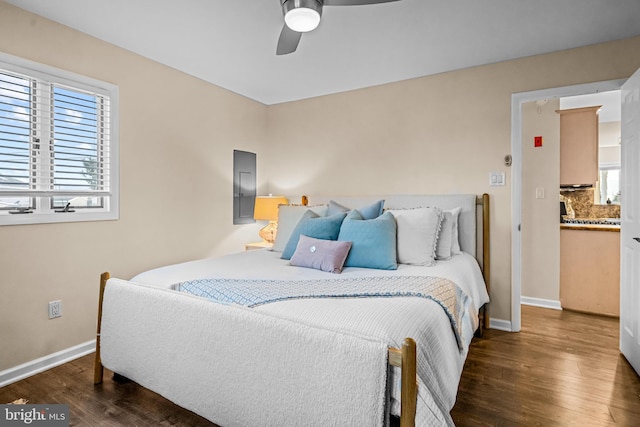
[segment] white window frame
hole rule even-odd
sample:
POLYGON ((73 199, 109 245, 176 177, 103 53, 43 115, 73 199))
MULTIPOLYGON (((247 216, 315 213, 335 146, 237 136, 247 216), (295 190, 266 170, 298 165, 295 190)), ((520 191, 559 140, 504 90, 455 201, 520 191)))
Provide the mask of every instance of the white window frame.
POLYGON ((108 97, 110 105, 109 136, 109 158, 108 162, 109 184, 109 189, 107 193, 96 193, 96 197, 104 197, 104 206, 99 208, 77 209, 73 212, 57 213, 51 206, 51 195, 44 192, 25 192, 24 197, 30 197, 35 198, 35 208, 32 213, 24 214, 11 214, 7 211, 0 211, 0 226, 34 224, 76 222, 114 220, 119 220, 119 88, 115 85, 63 70, 52 67, 0 52, 0 69, 20 74, 44 81, 66 86, 73 89, 95 93, 108 97))

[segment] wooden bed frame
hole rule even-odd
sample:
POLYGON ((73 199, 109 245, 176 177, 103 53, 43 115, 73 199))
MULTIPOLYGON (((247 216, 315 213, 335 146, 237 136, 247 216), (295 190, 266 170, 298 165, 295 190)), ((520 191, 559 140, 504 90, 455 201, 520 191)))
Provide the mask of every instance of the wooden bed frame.
MULTIPOLYGON (((417 367, 416 342, 411 338, 406 338, 403 343, 402 348, 388 348, 388 364, 401 369, 401 404, 400 427, 414 427, 417 405, 417 367)), ((490 289, 490 197, 486 193, 476 198, 476 206, 482 207, 482 272, 488 293, 490 289)), ((110 274, 106 272, 101 274, 100 279, 95 358, 94 365, 94 384, 102 383, 104 375, 104 368, 102 364, 100 351, 102 314, 104 294, 107 282, 110 278, 110 274)), ((490 325, 487 303, 479 311, 480 320, 477 335, 482 335, 483 328, 488 329, 490 325)), ((302 196, 302 204, 307 205, 308 201, 307 196, 302 196)))

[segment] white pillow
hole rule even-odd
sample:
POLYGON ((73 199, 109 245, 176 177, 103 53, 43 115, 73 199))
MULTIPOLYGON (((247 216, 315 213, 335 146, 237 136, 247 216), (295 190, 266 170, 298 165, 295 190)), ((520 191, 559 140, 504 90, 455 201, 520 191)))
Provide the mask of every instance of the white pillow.
POLYGON ((442 220, 442 210, 435 207, 424 208, 389 210, 396 220, 397 228, 397 257, 399 263, 404 264, 431 266, 435 264, 436 254, 436 244, 442 220))
POLYGON ((440 230, 438 237, 436 249, 436 260, 447 260, 451 258, 452 254, 453 231, 454 227, 453 215, 451 211, 443 211, 443 217, 440 230))
POLYGON ((452 241, 451 253, 454 255, 461 254, 462 252, 460 246, 459 239, 458 222, 458 218, 462 207, 458 207, 453 209, 446 211, 451 213, 453 222, 452 241))
POLYGON ((280 205, 278 209, 278 227, 275 241, 271 250, 279 252, 283 252, 287 244, 294 229, 306 211, 311 210, 320 216, 326 216, 327 212, 327 206, 325 205, 312 206, 296 205, 280 205))

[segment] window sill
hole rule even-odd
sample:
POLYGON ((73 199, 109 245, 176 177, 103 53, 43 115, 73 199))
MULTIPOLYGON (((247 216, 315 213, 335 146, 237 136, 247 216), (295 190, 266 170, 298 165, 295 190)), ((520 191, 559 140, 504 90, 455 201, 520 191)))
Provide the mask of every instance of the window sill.
POLYGON ((46 213, 10 214, 8 212, 0 214, 0 226, 23 225, 80 222, 119 220, 119 212, 80 212, 79 211, 66 213, 46 213))

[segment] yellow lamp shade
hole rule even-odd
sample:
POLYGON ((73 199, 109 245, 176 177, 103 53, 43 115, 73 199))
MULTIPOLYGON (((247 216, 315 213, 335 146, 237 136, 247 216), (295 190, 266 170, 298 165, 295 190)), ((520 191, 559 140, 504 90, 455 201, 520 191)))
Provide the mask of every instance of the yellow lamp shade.
POLYGON ((260 230, 259 234, 263 240, 269 243, 274 243, 277 232, 278 206, 282 204, 287 204, 288 200, 284 197, 280 196, 257 196, 255 200, 254 213, 254 220, 264 220, 269 221, 269 224, 260 230))
POLYGON ((254 220, 259 220, 276 221, 278 218, 278 206, 281 204, 287 204, 288 200, 284 197, 280 196, 257 196, 255 200, 254 215, 254 220))

